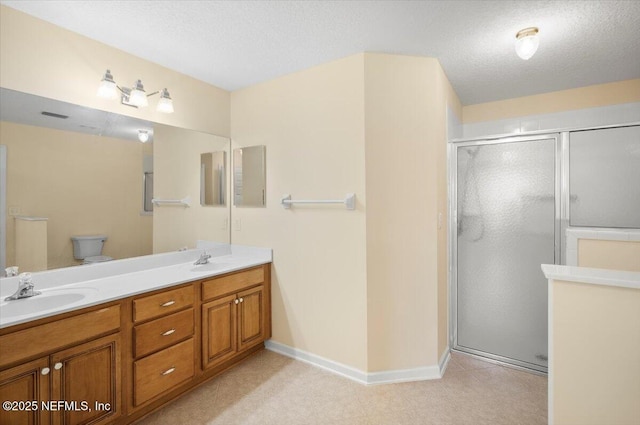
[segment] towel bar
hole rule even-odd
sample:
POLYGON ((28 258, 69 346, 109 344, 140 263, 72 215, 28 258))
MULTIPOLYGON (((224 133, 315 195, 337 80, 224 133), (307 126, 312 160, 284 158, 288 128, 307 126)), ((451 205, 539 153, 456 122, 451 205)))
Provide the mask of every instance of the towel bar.
POLYGON ((281 203, 285 209, 290 209, 292 204, 344 204, 348 210, 355 210, 355 193, 348 193, 344 199, 332 200, 292 200, 290 193, 282 196, 281 203))

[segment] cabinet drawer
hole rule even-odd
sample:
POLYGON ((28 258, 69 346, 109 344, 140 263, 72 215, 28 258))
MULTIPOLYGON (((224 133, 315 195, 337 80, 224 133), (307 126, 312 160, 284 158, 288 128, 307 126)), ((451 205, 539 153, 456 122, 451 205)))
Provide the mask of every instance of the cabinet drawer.
POLYGON ((209 300, 224 295, 237 292, 245 289, 251 286, 263 283, 264 279, 264 270, 262 266, 256 268, 222 277, 204 281, 202 287, 202 300, 209 300))
POLYGON ((180 384, 194 376, 194 338, 175 345, 145 358, 134 362, 134 405, 138 406, 168 390, 173 389, 180 384))
POLYGON ((10 363, 55 350, 65 346, 87 340, 120 329, 120 305, 115 305, 107 307, 59 320, 0 336, 0 367, 10 363))
POLYGON ((193 285, 184 287, 137 299, 133 301, 133 318, 134 322, 139 322, 157 317, 160 317, 192 305, 194 301, 193 285))
POLYGON ((180 340, 193 335, 194 331, 194 310, 193 308, 164 317, 135 327, 134 330, 134 357, 141 357, 152 352, 171 345, 180 340))

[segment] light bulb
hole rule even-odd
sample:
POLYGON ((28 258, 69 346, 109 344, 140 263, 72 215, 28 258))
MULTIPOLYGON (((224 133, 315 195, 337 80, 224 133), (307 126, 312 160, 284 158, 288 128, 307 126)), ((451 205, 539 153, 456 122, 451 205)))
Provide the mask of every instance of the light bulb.
POLYGON ((138 138, 140 142, 145 143, 149 140, 149 135, 148 131, 144 130, 139 130, 138 134, 138 138))
POLYGON ((129 98, 129 102, 133 105, 137 107, 144 107, 148 106, 148 102, 146 94, 141 80, 138 79, 130 93, 129 98))
POLYGON ((532 27, 531 28, 527 28, 520 31, 516 34, 516 38, 515 49, 518 56, 524 60, 528 60, 535 54, 537 50, 539 45, 538 28, 532 27))
POLYGON ((99 97, 110 99, 115 99, 117 96, 117 86, 109 70, 107 70, 100 83, 97 93, 99 97))
POLYGON ((157 107, 157 111, 165 113, 173 113, 174 111, 172 100, 167 89, 165 88, 164 88, 161 93, 159 101, 157 107))

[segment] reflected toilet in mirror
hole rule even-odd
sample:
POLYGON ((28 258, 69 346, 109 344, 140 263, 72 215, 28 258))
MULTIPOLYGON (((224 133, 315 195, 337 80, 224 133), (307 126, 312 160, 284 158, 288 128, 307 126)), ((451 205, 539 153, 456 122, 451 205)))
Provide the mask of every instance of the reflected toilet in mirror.
POLYGON ((104 235, 87 235, 85 236, 75 236, 71 237, 73 245, 73 252, 75 260, 83 260, 82 264, 94 264, 113 260, 113 258, 108 256, 102 255, 102 251, 104 244, 108 237, 104 235))

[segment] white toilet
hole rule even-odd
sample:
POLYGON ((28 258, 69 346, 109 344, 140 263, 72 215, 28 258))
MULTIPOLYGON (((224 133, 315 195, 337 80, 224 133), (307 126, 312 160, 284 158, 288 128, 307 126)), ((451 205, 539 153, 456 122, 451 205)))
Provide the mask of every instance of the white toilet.
POLYGON ((103 244, 107 240, 107 236, 103 235, 88 235, 84 236, 72 236, 71 239, 73 243, 74 259, 83 260, 83 264, 91 264, 104 262, 113 260, 112 257, 102 255, 103 244))

